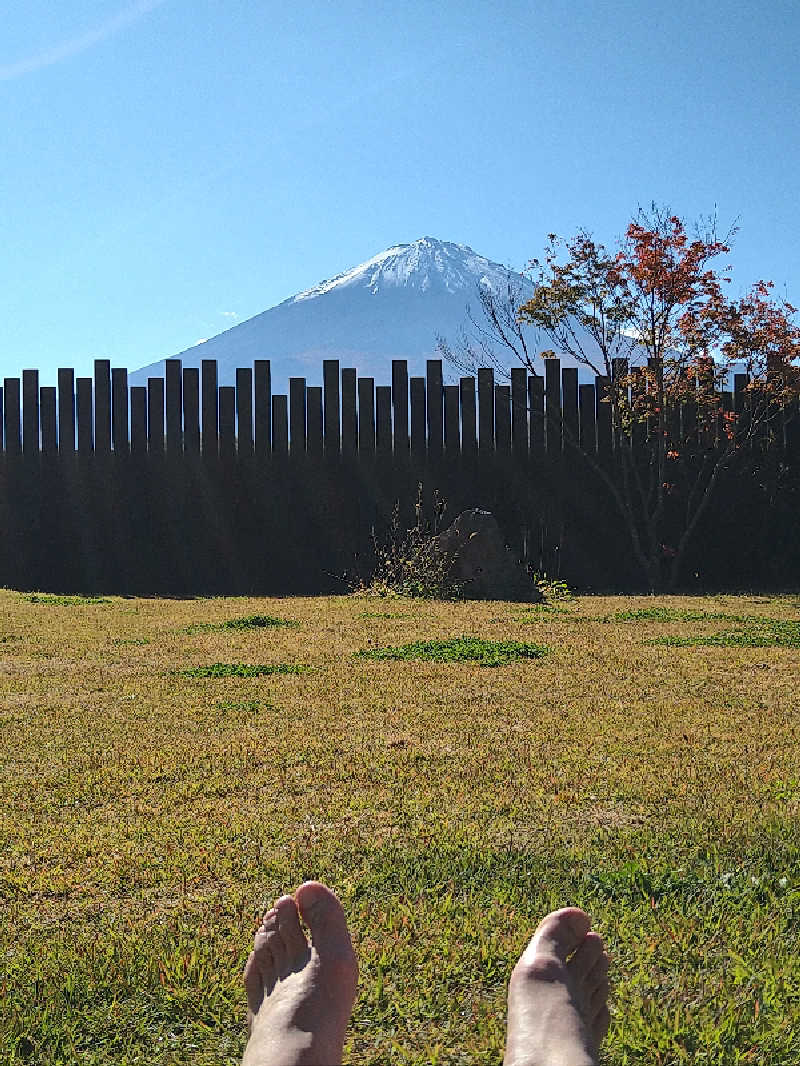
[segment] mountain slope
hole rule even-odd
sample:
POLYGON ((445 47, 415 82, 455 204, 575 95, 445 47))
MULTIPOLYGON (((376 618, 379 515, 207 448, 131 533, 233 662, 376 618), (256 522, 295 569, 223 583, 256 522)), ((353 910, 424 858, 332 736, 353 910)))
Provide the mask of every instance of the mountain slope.
MULTIPOLYGON (((424 375, 426 358, 439 358, 436 336, 443 335, 454 346, 461 331, 470 328, 467 305, 480 317, 478 286, 490 286, 499 294, 506 290, 509 275, 531 292, 529 281, 476 253, 466 246, 425 237, 412 243, 391 247, 356 267, 323 282, 218 335, 179 354, 184 366, 199 366, 202 359, 217 359, 220 384, 234 384, 236 367, 251 366, 254 359, 270 358, 274 393, 286 391, 289 376, 306 377, 308 384, 321 384, 323 358, 338 358, 341 366, 356 367, 360 376, 373 376, 377 384, 390 384, 392 358, 407 359, 410 375, 424 375)), ((163 375, 164 360, 131 373, 131 384, 144 384, 148 376, 163 375)), ((444 364, 445 379, 456 381, 460 371, 444 364)), ((531 331, 532 350, 537 350, 535 334, 531 331)))

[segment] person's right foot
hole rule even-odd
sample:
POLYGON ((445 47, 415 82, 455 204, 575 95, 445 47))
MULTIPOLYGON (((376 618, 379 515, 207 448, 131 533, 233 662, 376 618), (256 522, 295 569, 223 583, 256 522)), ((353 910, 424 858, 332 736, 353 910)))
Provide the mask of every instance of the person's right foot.
POLYGON ((509 983, 507 1037, 504 1066, 596 1066, 598 1049, 608 1029, 610 1019, 607 1005, 609 961, 601 937, 590 930, 590 918, 577 908, 562 908, 544 918, 514 969, 509 983))

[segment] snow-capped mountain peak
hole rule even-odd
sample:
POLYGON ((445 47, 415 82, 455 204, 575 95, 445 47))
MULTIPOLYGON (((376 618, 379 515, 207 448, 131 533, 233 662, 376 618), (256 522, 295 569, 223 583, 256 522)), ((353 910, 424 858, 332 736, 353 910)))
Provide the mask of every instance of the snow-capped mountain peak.
POLYGON ((443 241, 430 237, 423 237, 411 243, 393 246, 355 267, 315 286, 293 297, 287 302, 295 303, 350 286, 368 288, 374 295, 388 288, 415 289, 423 293, 439 288, 449 293, 464 291, 474 295, 476 285, 487 285, 494 289, 502 289, 508 274, 508 269, 479 255, 466 245, 443 241))
MULTIPOLYGON (((392 359, 406 359, 409 375, 425 375, 427 360, 441 358, 437 339, 442 336, 457 346, 462 333, 471 331, 468 304, 480 315, 478 289, 489 287, 504 299, 509 281, 523 294, 530 283, 521 275, 474 252, 469 246, 426 236, 411 243, 393 245, 364 262, 310 288, 178 354, 184 367, 198 367, 203 359, 218 361, 219 384, 234 384, 237 368, 252 367, 254 360, 270 359, 273 393, 286 393, 289 377, 304 377, 309 385, 321 383, 323 359, 338 359, 342 367, 355 367, 361 377, 372 377, 377 385, 391 381, 392 359)), ((149 376, 163 375, 163 360, 130 373, 130 384, 146 384, 149 376)), ((445 366, 445 381, 457 380, 458 369, 445 366)), ((498 358, 511 362, 511 355, 500 344, 498 358)))

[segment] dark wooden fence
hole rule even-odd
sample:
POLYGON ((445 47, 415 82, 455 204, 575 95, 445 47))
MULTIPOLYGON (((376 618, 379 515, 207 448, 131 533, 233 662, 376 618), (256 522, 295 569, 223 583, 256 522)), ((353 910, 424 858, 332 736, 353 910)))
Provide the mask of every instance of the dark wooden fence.
MULTIPOLYGON (((150 377, 147 386, 129 387, 125 368, 111 368, 109 360, 96 360, 94 378, 75 378, 73 369, 59 369, 57 387, 39 387, 37 370, 23 370, 22 379, 6 378, 0 393, 3 429, 1 446, 7 455, 31 454, 179 453, 211 456, 312 454, 371 455, 509 454, 519 459, 538 454, 560 454, 564 449, 564 434, 571 434, 587 452, 609 454, 613 448, 610 405, 602 403, 608 380, 598 376, 593 384, 578 384, 578 371, 550 358, 541 377, 513 367, 510 384, 496 384, 492 368, 479 369, 476 377, 461 377, 459 385, 444 385, 441 360, 428 360, 426 377, 409 377, 406 360, 392 360, 392 385, 382 386, 333 360, 323 361, 323 387, 307 386, 305 378, 290 378, 288 395, 272 393, 270 360, 257 360, 252 368, 236 369, 236 386, 218 386, 216 360, 203 360, 202 369, 182 368, 180 360, 167 361, 165 378, 150 377)), ((732 393, 722 393, 725 410, 742 411, 747 376, 736 374, 732 393)), ((688 403, 678 417, 690 417, 688 403)))
MULTIPOLYGON (((76 378, 72 369, 58 370, 57 387, 40 387, 35 369, 5 380, 0 395, 3 429, 0 462, 0 521, 5 534, 0 554, 0 581, 14 587, 174 593, 321 591, 336 587, 338 576, 366 566, 372 530, 385 531, 395 500, 401 501, 403 521, 410 525, 419 482, 429 506, 435 488, 449 501, 449 518, 466 506, 492 509, 521 558, 584 587, 634 586, 638 579, 621 523, 583 457, 566 443, 571 438, 601 462, 614 461, 615 440, 605 378, 579 385, 578 372, 547 359, 542 377, 512 368, 510 385, 496 383, 491 368, 445 386, 441 360, 428 360, 426 377, 409 377, 405 360, 392 361, 391 385, 380 385, 331 359, 323 363, 323 387, 308 386, 303 378, 290 378, 288 395, 272 393, 269 360, 236 370, 236 386, 218 386, 216 362, 205 359, 199 371, 168 360, 165 378, 150 378, 146 387, 128 386, 127 371, 96 360, 94 378, 76 378)), ((727 548, 712 564, 689 561, 708 583, 744 583, 800 574, 794 536, 776 549, 752 515, 763 504, 757 484, 727 483, 723 506, 708 517, 726 531, 727 548), (765 559, 754 569, 752 544, 765 559)), ((800 463, 796 412, 789 411, 777 447, 785 466, 800 463)), ((746 377, 737 374, 732 393, 722 395, 725 408, 738 413, 744 409, 746 377)), ((694 412, 688 404, 673 414, 689 426, 694 412)), ((784 527, 771 511, 772 535, 784 527)))

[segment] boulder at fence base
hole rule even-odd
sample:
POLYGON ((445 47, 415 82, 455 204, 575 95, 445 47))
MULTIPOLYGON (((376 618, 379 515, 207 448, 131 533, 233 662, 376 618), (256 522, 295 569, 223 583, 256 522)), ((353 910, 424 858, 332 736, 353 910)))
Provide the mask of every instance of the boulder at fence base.
POLYGON ((460 513, 450 527, 434 538, 435 549, 450 559, 449 580, 463 586, 463 595, 468 599, 491 599, 530 602, 539 602, 544 598, 523 567, 506 546, 498 524, 491 512, 473 509, 460 513))

